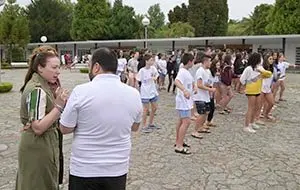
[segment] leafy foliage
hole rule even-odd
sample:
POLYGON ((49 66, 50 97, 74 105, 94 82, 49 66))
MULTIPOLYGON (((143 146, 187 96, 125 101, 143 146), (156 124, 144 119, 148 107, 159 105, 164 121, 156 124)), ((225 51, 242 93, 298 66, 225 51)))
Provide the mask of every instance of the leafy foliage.
POLYGON ((5 93, 11 91, 13 87, 13 84, 8 82, 1 82, 0 85, 0 93, 5 93))
POLYGON ((195 28, 195 35, 198 36, 219 36, 224 35, 227 33, 228 21, 228 7, 227 0, 217 0, 213 1, 203 0, 189 0, 189 13, 188 20, 191 25, 195 28))
POLYGON ((151 27, 155 30, 159 29, 164 26, 165 22, 165 16, 163 12, 162 12, 159 4, 155 4, 155 5, 150 6, 148 10, 148 14, 150 21, 150 29, 151 27))
POLYGON ((109 38, 108 34, 109 26, 108 22, 110 14, 110 7, 109 3, 105 0, 78 0, 75 7, 72 24, 71 35, 73 40, 94 40, 107 39, 109 38))
POLYGON ((3 10, 1 13, 0 18, 1 16, 0 23, 0 43, 4 44, 5 47, 7 47, 6 59, 10 64, 12 60, 12 52, 14 48, 20 48, 24 49, 24 48, 28 43, 30 38, 29 34, 28 21, 25 14, 23 7, 22 9, 17 3, 16 5, 16 0, 8 0, 8 4, 5 5, 3 10))
POLYGON ((80 68, 80 73, 89 73, 89 69, 87 68, 80 68))
POLYGON ((135 18, 135 12, 133 7, 125 6, 123 6, 122 1, 123 0, 115 0, 114 5, 111 11, 111 15, 109 21, 109 34, 111 39, 130 39, 135 38, 135 34, 139 27, 138 21, 135 18))
POLYGON ((53 42, 58 41, 67 41, 71 40, 70 30, 71 28, 72 18, 74 5, 72 4, 70 0, 33 0, 31 4, 27 8, 27 16, 28 14, 30 33, 32 42, 40 42, 40 36, 47 36, 48 40, 53 42))
POLYGON ((188 6, 184 3, 182 3, 181 6, 177 6, 172 9, 174 10, 170 10, 168 14, 168 17, 169 21, 171 24, 179 22, 185 23, 188 22, 188 6))
POLYGON ((267 4, 261 4, 257 6, 256 6, 253 13, 250 16, 251 21, 252 19, 252 30, 254 35, 266 35, 267 33, 266 28, 269 22, 268 19, 269 14, 272 9, 273 5, 267 4))
POLYGON ((268 19, 268 24, 266 29, 269 34, 300 34, 300 1, 298 0, 276 0, 275 5, 271 10, 268 19))
POLYGON ((172 38, 189 37, 194 37, 195 34, 194 33, 195 29, 188 23, 176 22, 178 23, 172 23, 174 24, 167 25, 163 27, 157 32, 156 37, 161 38, 172 38))

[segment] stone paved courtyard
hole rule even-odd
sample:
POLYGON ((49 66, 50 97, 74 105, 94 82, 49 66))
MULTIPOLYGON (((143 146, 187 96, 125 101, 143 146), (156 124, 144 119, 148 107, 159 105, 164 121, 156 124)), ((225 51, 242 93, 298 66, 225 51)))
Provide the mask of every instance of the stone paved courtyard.
MULTIPOLYGON (((255 134, 249 134, 242 131, 246 102, 246 97, 242 95, 236 95, 230 105, 235 109, 231 115, 226 116, 215 114, 215 121, 219 127, 211 129, 212 133, 205 135, 203 140, 192 139, 189 134, 186 139, 192 147, 192 155, 179 155, 174 152, 174 146, 176 116, 174 96, 165 92, 161 93, 158 112, 155 121, 162 129, 151 134, 146 134, 137 133, 133 135, 133 145, 130 171, 128 177, 128 190, 213 190, 221 189, 240 190, 256 189, 261 190, 300 190, 300 82, 300 75, 290 74, 288 76, 286 96, 287 102, 281 103, 273 114, 280 118, 280 122, 263 127, 255 134)), ((17 149, 19 138, 19 132, 21 127, 19 119, 20 95, 18 90, 22 85, 26 70, 6 70, 3 76, 4 81, 10 81, 14 83, 14 88, 12 92, 0 95, 0 190, 13 190, 17 167, 17 149)), ((70 90, 76 85, 88 81, 87 75, 76 72, 63 71, 61 75, 62 85, 70 90)), ((72 135, 67 135, 64 140, 65 164, 65 185, 61 189, 67 189, 68 165, 72 135)))

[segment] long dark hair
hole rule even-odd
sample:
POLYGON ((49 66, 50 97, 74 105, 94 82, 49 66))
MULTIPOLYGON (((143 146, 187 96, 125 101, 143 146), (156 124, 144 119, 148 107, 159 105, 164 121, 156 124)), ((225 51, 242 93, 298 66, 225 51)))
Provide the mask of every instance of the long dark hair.
POLYGON ((38 73, 38 67, 39 65, 43 67, 47 66, 46 65, 47 59, 51 57, 58 57, 57 51, 52 47, 50 46, 42 46, 34 49, 29 61, 29 67, 27 73, 25 77, 24 83, 20 90, 20 92, 23 92, 28 82, 32 77, 34 73, 38 73))
POLYGON ((273 64, 277 66, 278 65, 279 57, 279 52, 273 52, 272 54, 274 61, 273 59, 274 63, 273 64), (274 60, 274 54, 276 54, 276 58, 274 60))
POLYGON ((231 66, 232 64, 232 56, 229 54, 227 54, 224 59, 225 60, 220 62, 220 66, 222 70, 227 66, 231 66))
POLYGON ((248 64, 250 66, 254 69, 253 70, 255 69, 257 65, 261 63, 261 54, 254 52, 256 53, 254 53, 249 57, 248 64))
POLYGON ((218 53, 218 56, 217 54, 220 64, 221 67, 223 64, 223 57, 224 53, 223 52, 219 52, 221 53, 218 53))
POLYGON ((238 73, 241 66, 243 66, 242 58, 242 54, 238 53, 236 54, 236 58, 234 62, 234 72, 237 73, 238 73))
POLYGON ((220 62, 216 59, 213 59, 211 65, 210 70, 213 77, 215 77, 217 72, 218 72, 217 65, 218 62, 220 62))
POLYGON ((272 54, 267 54, 264 56, 263 67, 264 69, 272 72, 273 74, 274 68, 272 64, 270 64, 269 59, 269 58, 274 56, 270 55, 272 54))

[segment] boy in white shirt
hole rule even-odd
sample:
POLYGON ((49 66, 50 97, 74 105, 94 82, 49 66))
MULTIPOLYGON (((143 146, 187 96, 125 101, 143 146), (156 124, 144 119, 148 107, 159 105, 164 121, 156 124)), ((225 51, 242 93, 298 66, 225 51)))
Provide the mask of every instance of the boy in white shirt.
POLYGON ((175 84, 178 89, 178 91, 176 97, 176 111, 177 109, 179 115, 179 119, 178 123, 176 127, 176 140, 175 151, 176 153, 187 154, 191 154, 191 153, 188 149, 190 146, 185 143, 184 142, 184 138, 186 134, 186 132, 191 122, 191 110, 193 107, 193 100, 191 96, 192 96, 193 92, 194 81, 192 76, 188 70, 189 69, 193 66, 194 59, 193 55, 189 53, 185 53, 182 58, 183 66, 184 64, 183 68, 180 68, 179 72, 175 80, 175 84))
POLYGON ((143 118, 142 123, 143 125, 142 132, 147 133, 151 133, 155 129, 160 129, 160 127, 154 125, 153 122, 156 110, 157 110, 158 93, 157 90, 155 83, 159 75, 157 69, 153 66, 154 62, 154 58, 150 54, 146 54, 143 58, 145 61, 145 67, 141 68, 137 76, 137 80, 141 82, 140 92, 144 110, 143 111, 143 118), (149 106, 151 103, 151 110, 149 118, 149 125, 145 125, 147 124, 147 119, 149 111, 149 106))
POLYGON ((198 133, 210 133, 210 131, 204 128, 203 127, 204 124, 206 120, 208 114, 210 110, 209 101, 210 103, 210 92, 213 93, 217 90, 211 86, 210 77, 209 69, 211 65, 211 57, 208 55, 204 55, 202 62, 202 67, 200 67, 197 71, 196 75, 197 93, 194 97, 194 99, 197 111, 199 115, 196 120, 195 130, 192 134, 192 137, 200 139, 202 139, 202 136, 198 133))

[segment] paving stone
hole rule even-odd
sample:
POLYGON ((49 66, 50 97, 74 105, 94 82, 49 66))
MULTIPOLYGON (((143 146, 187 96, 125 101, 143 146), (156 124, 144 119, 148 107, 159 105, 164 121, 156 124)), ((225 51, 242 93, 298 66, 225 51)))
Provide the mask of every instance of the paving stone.
MULTIPOLYGON (((219 126, 211 129, 212 133, 208 135, 204 134, 204 139, 200 140, 195 139, 190 136, 194 126, 189 127, 186 140, 191 146, 192 155, 182 155, 174 153, 175 129, 177 118, 177 114, 175 110, 175 96, 162 91, 160 95, 159 108, 154 122, 163 128, 150 134, 136 133, 132 135, 132 149, 130 163, 130 170, 128 174, 128 190, 212 190, 220 189, 241 190, 263 190, 267 189, 274 190, 280 189, 296 190, 300 189, 300 130, 299 126, 300 120, 299 114, 300 110, 300 75, 288 74, 287 86, 285 97, 288 101, 280 104, 273 113, 276 117, 280 118, 280 122, 262 127, 254 135, 243 132, 244 115, 247 104, 246 96, 236 94, 230 105, 234 108, 232 114, 224 116, 216 112, 215 121, 219 126)), ((3 81, 13 82, 14 88, 12 93, 0 94, 0 105, 1 109, 0 120, 0 143, 7 146, 0 148, 0 190, 10 190, 14 189, 17 166, 17 154, 21 126, 19 117, 20 99, 20 94, 18 90, 22 85, 26 70, 19 70, 8 70, 2 75, 3 81)), ((62 71, 60 78, 63 86, 71 90, 77 85, 88 81, 88 75, 77 72, 62 71)), ((65 169, 65 183, 61 186, 61 190, 68 190, 68 181, 69 161, 72 139, 72 135, 65 135, 64 139, 65 169)))
POLYGON ((0 152, 6 151, 8 148, 9 147, 5 144, 0 144, 0 152))

